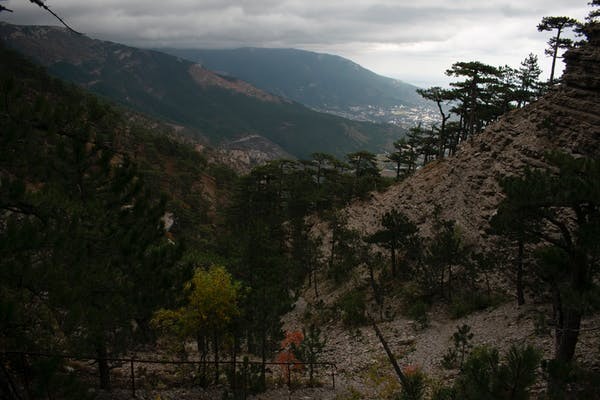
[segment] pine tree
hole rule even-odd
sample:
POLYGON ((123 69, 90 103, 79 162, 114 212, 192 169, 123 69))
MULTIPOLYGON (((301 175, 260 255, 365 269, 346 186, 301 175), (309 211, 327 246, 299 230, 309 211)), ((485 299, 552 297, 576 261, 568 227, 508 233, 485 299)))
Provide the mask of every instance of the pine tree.
POLYGON ((3 91, 2 145, 0 161, 0 226, 1 246, 2 294, 13 293, 18 297, 2 297, 23 310, 35 311, 28 316, 30 326, 21 332, 32 350, 54 348, 81 354, 97 353, 101 387, 108 388, 110 383, 106 358, 109 354, 118 355, 134 337, 131 321, 148 321, 151 309, 168 298, 177 267, 180 246, 168 244, 161 219, 165 208, 164 199, 150 192, 144 184, 144 179, 127 155, 118 151, 118 132, 125 130, 120 114, 100 101, 50 78, 18 57, 2 50, 1 86, 3 91), (47 326, 43 331, 34 326, 47 326))
POLYGON ((378 231, 367 238, 367 242, 379 244, 390 251, 391 269, 391 275, 396 278, 397 272, 397 252, 401 250, 410 250, 410 247, 414 244, 415 236, 418 230, 415 224, 414 224, 402 213, 395 209, 382 215, 380 221, 383 229, 378 231))
POLYGON ((539 77, 541 74, 541 70, 538 64, 538 57, 531 53, 521 63, 521 65, 517 72, 517 78, 519 85, 516 94, 517 107, 521 107, 536 100, 541 95, 542 87, 541 82, 539 82, 539 77))
POLYGON ((441 125, 439 131, 439 142, 437 143, 438 157, 444 157, 448 139, 448 136, 446 130, 446 124, 451 115, 449 112, 445 111, 443 103, 451 99, 451 92, 440 87, 432 87, 427 89, 417 89, 417 93, 421 95, 424 98, 435 102, 438 108, 441 118, 441 125))
POLYGON ((596 159, 576 158, 560 153, 551 153, 546 156, 553 169, 539 170, 527 170, 523 176, 504 179, 501 183, 507 197, 500 205, 495 219, 503 222, 504 232, 521 232, 528 241, 536 240, 543 245, 536 253, 538 265, 536 273, 552 294, 555 325, 555 360, 565 363, 572 361, 578 339, 581 319, 585 311, 591 306, 590 299, 598 292, 597 277, 600 258, 600 247, 597 239, 600 234, 600 191, 598 185, 600 178, 600 162, 596 159))
POLYGON ((492 102, 493 91, 489 90, 490 86, 497 84, 502 72, 495 67, 475 61, 469 62, 458 62, 452 65, 452 67, 446 71, 446 75, 457 77, 464 77, 463 81, 449 83, 452 88, 451 97, 456 104, 451 111, 460 117, 460 125, 461 129, 460 140, 464 140, 481 131, 485 125, 499 116, 502 113, 495 111, 490 113, 488 108, 492 102))
POLYGON ((543 17, 541 22, 537 27, 538 31, 556 31, 556 34, 549 39, 548 44, 549 47, 545 50, 545 54, 552 57, 552 66, 549 81, 550 85, 554 83, 554 78, 556 61, 559 56, 559 50, 569 48, 573 45, 573 41, 571 39, 562 37, 562 35, 566 29, 578 27, 579 23, 576 19, 564 16, 556 17, 543 17))

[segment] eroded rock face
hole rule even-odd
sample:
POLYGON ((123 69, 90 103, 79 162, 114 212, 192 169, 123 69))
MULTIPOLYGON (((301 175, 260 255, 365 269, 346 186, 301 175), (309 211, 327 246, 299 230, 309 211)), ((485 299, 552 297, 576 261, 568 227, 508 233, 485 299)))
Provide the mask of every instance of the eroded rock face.
POLYGON ((503 197, 499 183, 501 177, 522 173, 525 167, 536 168, 545 168, 544 154, 549 151, 560 150, 577 156, 600 157, 600 30, 596 26, 590 34, 590 41, 582 47, 569 51, 565 57, 567 66, 562 83, 538 101, 521 109, 512 111, 490 126, 482 133, 464 143, 459 151, 452 157, 430 163, 408 179, 392 187, 384 193, 374 195, 370 201, 352 205, 346 209, 351 227, 370 234, 380 228, 379 221, 381 214, 394 208, 403 211, 418 225, 423 235, 430 235, 432 217, 436 204, 441 207, 441 218, 455 220, 462 230, 467 240, 482 245, 487 239, 488 222, 503 197))
POLYGON ((596 24, 588 27, 588 40, 589 44, 580 48, 568 52, 563 56, 567 64, 563 80, 566 85, 579 88, 585 90, 599 90, 600 86, 600 25, 596 24))

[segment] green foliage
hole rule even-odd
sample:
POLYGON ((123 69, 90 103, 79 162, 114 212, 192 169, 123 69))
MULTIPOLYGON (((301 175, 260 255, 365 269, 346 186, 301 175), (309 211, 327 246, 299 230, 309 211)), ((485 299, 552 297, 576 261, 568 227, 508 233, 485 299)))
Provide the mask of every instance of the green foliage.
POLYGON ((340 311, 344 325, 348 327, 354 327, 362 325, 366 323, 366 318, 365 291, 358 289, 354 289, 347 292, 337 301, 337 306, 340 311))
POLYGON ((364 199, 368 193, 384 186, 384 181, 380 176, 380 172, 376 160, 376 155, 367 151, 358 151, 346 155, 347 160, 353 174, 352 189, 352 196, 359 198, 364 199))
POLYGON ((556 60, 559 56, 559 50, 563 50, 573 46, 573 40, 561 36, 566 29, 577 27, 580 23, 576 20, 572 18, 563 16, 557 17, 553 16, 551 17, 543 17, 541 22, 537 26, 538 31, 556 31, 556 34, 548 40, 548 47, 545 51, 545 55, 552 57, 552 64, 549 82, 550 84, 554 84, 554 75, 556 60))
POLYGON ((427 376, 420 369, 416 368, 409 371, 405 370, 405 381, 403 382, 402 389, 401 393, 395 398, 398 400, 423 400, 425 395, 426 389, 426 384, 427 376))
POLYGON ((321 329, 312 323, 308 328, 308 332, 304 327, 302 331, 304 339, 302 341, 299 346, 294 349, 294 353, 299 360, 305 363, 317 363, 326 343, 324 339, 321 336, 321 329))
POLYGON ((184 290, 186 294, 186 304, 181 308, 174 310, 159 309, 154 315, 152 322, 154 326, 182 338, 194 338, 201 332, 205 334, 215 331, 223 331, 240 313, 238 306, 241 294, 241 288, 239 283, 234 281, 225 268, 221 266, 212 266, 207 270, 197 269, 191 280, 184 285, 184 290))
MULTIPOLYGON (((434 223, 435 234, 431 240, 427 243, 425 250, 425 260, 426 266, 423 270, 422 283, 429 293, 436 294, 451 301, 457 285, 461 283, 461 278, 466 278, 463 276, 455 276, 456 270, 458 266, 465 266, 469 263, 470 248, 464 240, 460 227, 456 225, 455 221, 440 220, 436 215, 434 223)), ((463 274, 469 269, 462 268, 463 274)), ((462 279, 463 283, 468 281, 466 279, 462 279)))
POLYGON ((363 398, 363 394, 359 391, 353 387, 350 387, 346 393, 336 395, 335 400, 359 400, 363 398))
POLYGON ((366 241, 370 243, 376 243, 390 250, 391 268, 392 277, 396 277, 397 269, 397 261, 396 257, 398 252, 410 253, 415 251, 417 244, 416 234, 418 230, 415 224, 410 221, 407 216, 393 208, 393 210, 385 213, 380 218, 382 229, 367 237, 366 241))
POLYGON ((474 334, 470 332, 470 326, 465 324, 461 326, 457 326, 457 331, 452 335, 453 347, 448 348, 447 352, 443 355, 442 366, 447 369, 462 368, 465 357, 468 355, 473 346, 472 341, 474 334))
POLYGON ((315 364, 321 361, 320 359, 326 343, 321 334, 321 329, 312 323, 308 328, 308 332, 305 328, 302 329, 303 339, 299 346, 295 346, 292 342, 292 351, 299 361, 309 364, 309 374, 310 384, 314 385, 314 374, 315 364))
POLYGON ((550 153, 545 156, 554 169, 540 170, 526 170, 523 177, 512 177, 504 179, 501 184, 507 196, 500 205, 497 214, 492 220, 492 224, 501 227, 500 233, 511 235, 516 232, 529 242, 540 243, 536 252, 537 266, 534 271, 544 288, 551 291, 556 314, 555 329, 556 351, 555 358, 567 363, 572 359, 578 338, 578 328, 583 314, 595 308, 598 289, 596 278, 599 270, 600 250, 597 239, 600 234, 600 191, 598 184, 600 173, 600 162, 596 159, 577 158, 561 153, 550 153))
POLYGON ((329 259, 328 274, 334 281, 337 284, 347 281, 351 276, 351 272, 362 263, 365 261, 366 253, 368 249, 362 241, 359 232, 346 228, 344 219, 334 216, 330 224, 332 228, 332 235, 329 259))
POLYGON ((537 369, 541 359, 540 353, 531 346, 517 347, 512 346, 502 363, 497 350, 485 347, 478 347, 474 349, 464 364, 462 369, 453 386, 454 398, 459 399, 480 399, 485 398, 503 400, 525 400, 529 398, 529 388, 535 382, 537 369))
POLYGON ((556 360, 544 360, 542 363, 542 369, 547 380, 550 384, 548 386, 548 398, 555 400, 560 400, 570 398, 594 398, 600 390, 600 374, 592 369, 588 369, 576 363, 571 362, 566 363, 556 360))
MULTIPOLYGON (((183 247, 167 240, 161 218, 165 212, 165 199, 150 187, 131 156, 119 147, 125 139, 116 133, 130 132, 122 114, 97 99, 56 81, 11 52, 1 49, 0 86, 2 93, 0 107, 4 116, 0 121, 2 134, 0 150, 0 227, 0 303, 8 320, 0 332, 3 342, 10 348, 37 349, 86 354, 95 353, 99 359, 122 352, 135 340, 147 340, 147 323, 151 316, 150 311, 173 300, 172 285, 178 284, 185 266, 178 263, 183 247), (24 314, 11 322, 12 315, 24 314)), ((102 387, 108 387, 108 364, 99 362, 102 387)))
POLYGON ((431 306, 423 300, 417 300, 417 301, 410 303, 406 311, 406 315, 414 320, 418 325, 421 330, 429 326, 429 321, 428 312, 431 306))
POLYGON ((416 170, 419 154, 416 147, 418 144, 411 140, 407 140, 407 138, 401 138, 393 143, 395 150, 388 156, 388 160, 396 164, 396 181, 409 175, 416 170))
POLYGON ((491 294, 476 290, 462 290, 453 296, 449 306, 449 311, 451 318, 458 319, 477 311, 480 311, 499 304, 505 299, 501 294, 491 294))

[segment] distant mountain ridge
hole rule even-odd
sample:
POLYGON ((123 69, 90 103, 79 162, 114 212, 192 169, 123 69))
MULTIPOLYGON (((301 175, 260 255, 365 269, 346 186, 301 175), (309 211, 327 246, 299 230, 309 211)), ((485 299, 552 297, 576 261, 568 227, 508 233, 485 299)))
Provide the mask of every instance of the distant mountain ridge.
POLYGON ((350 113, 357 107, 389 108, 400 105, 411 107, 427 104, 416 92, 417 87, 401 81, 379 75, 349 60, 339 56, 296 49, 252 48, 224 49, 177 49, 170 48, 158 50, 200 63, 208 69, 240 78, 266 91, 298 102, 317 110, 350 113))
POLYGON ((259 135, 295 157, 305 158, 314 152, 327 152, 340 156, 361 149, 380 152, 403 134, 397 127, 353 121, 313 111, 297 103, 274 96, 238 79, 213 73, 193 62, 151 50, 144 50, 76 35, 58 27, 20 26, 0 23, 0 40, 46 67, 51 74, 79 85, 125 106, 171 123, 189 128, 211 141, 213 145, 246 136, 259 135))

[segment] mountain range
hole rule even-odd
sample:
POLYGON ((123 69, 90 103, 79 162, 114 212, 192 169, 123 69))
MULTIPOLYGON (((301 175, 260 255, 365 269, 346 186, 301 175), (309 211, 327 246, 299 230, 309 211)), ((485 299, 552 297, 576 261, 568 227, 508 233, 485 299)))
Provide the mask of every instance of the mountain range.
POLYGON ((115 43, 91 39, 87 36, 74 34, 62 28, 35 26, 17 26, 0 22, 0 40, 47 68, 52 75, 76 84, 129 108, 195 132, 197 138, 208 141, 215 146, 249 136, 269 142, 270 146, 262 146, 276 149, 274 157, 289 154, 303 159, 314 152, 327 152, 339 156, 362 149, 378 152, 390 147, 392 142, 402 136, 403 131, 396 126, 354 121, 312 110, 298 103, 266 92, 236 78, 214 73, 194 62, 156 51, 139 49, 115 43))
POLYGON ((214 71, 242 79, 264 90, 306 105, 314 109, 359 118, 386 120, 390 118, 389 110, 399 106, 428 108, 428 104, 416 91, 417 87, 401 81, 379 75, 347 59, 338 56, 295 49, 255 48, 221 49, 178 49, 168 48, 161 51, 200 63, 205 67, 214 71))

